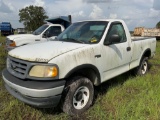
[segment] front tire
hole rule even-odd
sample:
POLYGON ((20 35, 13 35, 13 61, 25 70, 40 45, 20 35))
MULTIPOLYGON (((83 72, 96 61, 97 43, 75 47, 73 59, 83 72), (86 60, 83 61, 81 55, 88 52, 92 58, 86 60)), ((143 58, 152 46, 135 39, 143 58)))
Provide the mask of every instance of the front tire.
POLYGON ((64 91, 64 93, 62 97, 63 101, 62 102, 62 110, 66 113, 70 115, 78 115, 82 113, 88 109, 92 104, 93 103, 94 89, 92 82, 87 78, 83 77, 78 77, 74 78, 69 82, 64 91))
POLYGON ((145 75, 148 71, 148 65, 149 67, 148 62, 148 57, 143 57, 141 61, 139 66, 136 68, 135 69, 135 75, 145 75))

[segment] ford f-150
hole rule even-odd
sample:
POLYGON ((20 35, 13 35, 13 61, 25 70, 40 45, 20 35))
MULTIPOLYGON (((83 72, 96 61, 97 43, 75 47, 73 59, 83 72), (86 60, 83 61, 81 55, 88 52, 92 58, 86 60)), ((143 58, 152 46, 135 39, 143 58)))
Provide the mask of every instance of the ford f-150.
POLYGON ((93 102, 94 94, 94 86, 97 86, 106 81, 112 78, 130 70, 133 69, 137 75, 144 75, 148 70, 148 59, 153 57, 155 55, 156 43, 156 38, 142 38, 144 37, 137 38, 135 37, 131 38, 128 28, 123 20, 113 19, 104 19, 106 20, 101 20, 83 21, 74 23, 58 36, 55 40, 36 44, 31 44, 26 46, 22 46, 17 48, 13 50, 8 53, 7 64, 7 68, 3 70, 2 74, 6 89, 12 95, 16 98, 28 104, 39 107, 54 107, 60 104, 63 111, 71 115, 75 115, 79 114, 83 112, 89 108, 93 102))

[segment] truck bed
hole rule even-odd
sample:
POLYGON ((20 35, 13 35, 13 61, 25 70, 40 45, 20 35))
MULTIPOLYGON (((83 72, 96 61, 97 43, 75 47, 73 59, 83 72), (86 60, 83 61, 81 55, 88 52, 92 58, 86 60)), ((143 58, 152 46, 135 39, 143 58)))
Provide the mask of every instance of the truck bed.
POLYGON ((135 41, 144 40, 154 38, 156 37, 138 37, 134 36, 130 38, 132 39, 130 40, 135 41))

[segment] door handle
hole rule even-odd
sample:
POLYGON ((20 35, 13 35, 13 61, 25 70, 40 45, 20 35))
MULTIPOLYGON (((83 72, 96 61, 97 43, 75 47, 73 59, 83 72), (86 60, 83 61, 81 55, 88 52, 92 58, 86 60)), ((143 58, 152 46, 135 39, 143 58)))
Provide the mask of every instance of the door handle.
POLYGON ((95 58, 100 58, 101 57, 100 53, 99 55, 95 55, 95 58))
POLYGON ((127 47, 126 51, 127 49, 127 51, 131 51, 131 47, 127 47))
POLYGON ((35 41, 40 41, 40 39, 35 39, 35 41))

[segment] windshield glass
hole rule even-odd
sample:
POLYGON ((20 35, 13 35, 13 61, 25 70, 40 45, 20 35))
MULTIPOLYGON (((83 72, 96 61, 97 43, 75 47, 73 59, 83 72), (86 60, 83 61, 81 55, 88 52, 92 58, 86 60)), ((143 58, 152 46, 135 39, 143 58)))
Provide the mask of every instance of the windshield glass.
POLYGON ((41 26, 33 32, 33 35, 40 35, 49 25, 46 24, 41 26))
POLYGON ((99 42, 100 41, 106 27, 108 23, 109 22, 103 21, 84 21, 86 22, 82 22, 74 23, 58 36, 57 38, 59 41, 72 42, 83 43, 90 44, 94 44, 99 42))

